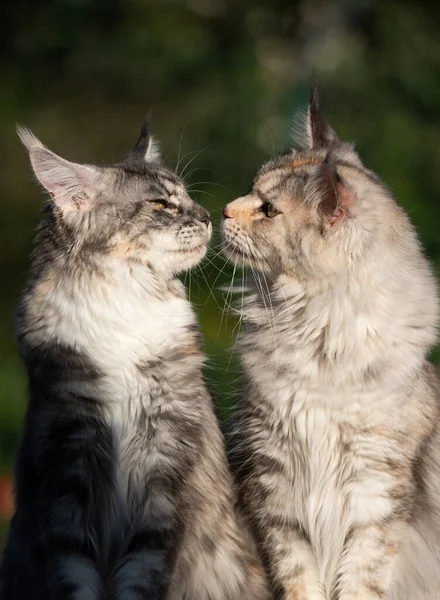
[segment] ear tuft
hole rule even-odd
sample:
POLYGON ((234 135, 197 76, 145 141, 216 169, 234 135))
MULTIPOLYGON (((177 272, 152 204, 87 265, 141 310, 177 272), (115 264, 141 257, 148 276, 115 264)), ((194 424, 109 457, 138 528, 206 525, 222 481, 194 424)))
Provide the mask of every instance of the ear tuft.
MULTIPOLYGON (((303 107, 297 110, 294 115, 291 126, 290 131, 290 135, 293 142, 299 149, 309 147, 309 142, 308 119, 307 109, 303 107)), ((295 154, 296 149, 292 147, 292 150, 295 154)))
POLYGON ((152 136, 150 136, 147 150, 143 159, 147 162, 156 162, 160 160, 161 156, 159 144, 152 136))
POLYGON ((147 116, 143 123, 139 137, 134 147, 122 160, 120 164, 123 164, 135 166, 141 166, 145 164, 159 161, 161 157, 158 144, 150 134, 150 116, 147 116))
POLYGON ((40 141, 30 130, 23 126, 16 124, 16 130, 17 134, 23 144, 27 149, 29 151, 36 148, 43 148, 44 146, 40 141))
POLYGON ((339 138, 331 126, 321 112, 319 98, 318 85, 315 76, 314 78, 311 89, 310 99, 306 119, 306 131, 305 136, 308 148, 318 148, 327 147, 339 143, 339 138))
POLYGON ((49 193, 54 203, 65 212, 70 212, 90 209, 99 191, 98 181, 99 177, 98 170, 91 166, 78 164, 67 161, 44 146, 28 129, 18 126, 17 132, 22 142, 28 150, 34 172, 39 181, 49 193))
POLYGON ((150 118, 151 117, 147 116, 144 121, 141 129, 139 137, 131 153, 141 156, 145 157, 147 155, 150 142, 150 118))

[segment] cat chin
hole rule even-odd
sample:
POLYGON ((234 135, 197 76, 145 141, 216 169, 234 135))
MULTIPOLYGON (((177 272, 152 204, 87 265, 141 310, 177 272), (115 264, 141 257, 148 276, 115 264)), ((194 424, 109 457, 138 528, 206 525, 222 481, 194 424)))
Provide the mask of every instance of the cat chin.
POLYGON ((260 262, 255 260, 246 253, 239 248, 233 247, 232 249, 230 246, 230 242, 226 242, 223 244, 222 251, 227 260, 232 263, 239 267, 250 267, 255 268, 259 270, 264 270, 263 266, 260 262))
POLYGON ((207 244, 201 244, 198 246, 190 249, 168 250, 166 252, 171 259, 169 262, 170 269, 174 275, 180 274, 199 264, 205 256, 207 252, 207 244))
POLYGON ((181 255, 185 264, 185 269, 188 269, 200 263, 205 256, 207 252, 207 245, 202 245, 190 251, 186 250, 181 253, 181 255))

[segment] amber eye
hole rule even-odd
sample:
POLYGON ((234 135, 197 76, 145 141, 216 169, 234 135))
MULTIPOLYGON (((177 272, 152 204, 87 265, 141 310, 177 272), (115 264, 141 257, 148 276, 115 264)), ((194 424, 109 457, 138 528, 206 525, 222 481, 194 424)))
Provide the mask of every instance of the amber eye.
POLYGON ((147 201, 155 207, 155 208, 164 210, 174 215, 178 215, 180 212, 179 206, 176 205, 164 199, 150 199, 147 201))
POLYGON ((275 209, 271 203, 267 202, 262 205, 261 209, 267 217, 272 218, 279 214, 277 210, 275 209))
POLYGON ((148 200, 148 202, 157 208, 163 209, 166 207, 166 203, 164 200, 158 199, 150 199, 152 200, 148 200))

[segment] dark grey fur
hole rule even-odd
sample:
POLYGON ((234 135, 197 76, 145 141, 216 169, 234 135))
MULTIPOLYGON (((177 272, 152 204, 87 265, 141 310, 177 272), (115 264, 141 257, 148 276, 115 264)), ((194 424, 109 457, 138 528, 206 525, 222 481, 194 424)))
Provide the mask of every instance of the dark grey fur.
POLYGON ((118 164, 101 167, 76 165, 57 157, 28 132, 20 132, 38 178, 51 194, 37 239, 28 285, 18 308, 17 339, 28 372, 30 393, 28 411, 16 469, 16 508, 0 570, 0 600, 162 600, 223 600, 268 598, 258 557, 238 524, 222 438, 202 376, 203 356, 200 351, 197 323, 177 274, 202 260, 210 234, 209 214, 189 198, 181 180, 161 163, 146 126, 134 150, 118 164))

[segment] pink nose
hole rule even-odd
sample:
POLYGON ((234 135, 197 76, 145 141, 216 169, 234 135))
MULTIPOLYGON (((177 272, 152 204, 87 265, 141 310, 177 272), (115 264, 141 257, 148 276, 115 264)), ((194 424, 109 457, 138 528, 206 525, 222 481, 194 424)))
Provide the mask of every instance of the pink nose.
POLYGON ((229 212, 227 207, 226 206, 223 210, 223 214, 224 218, 231 218, 232 216, 233 215, 229 212))

